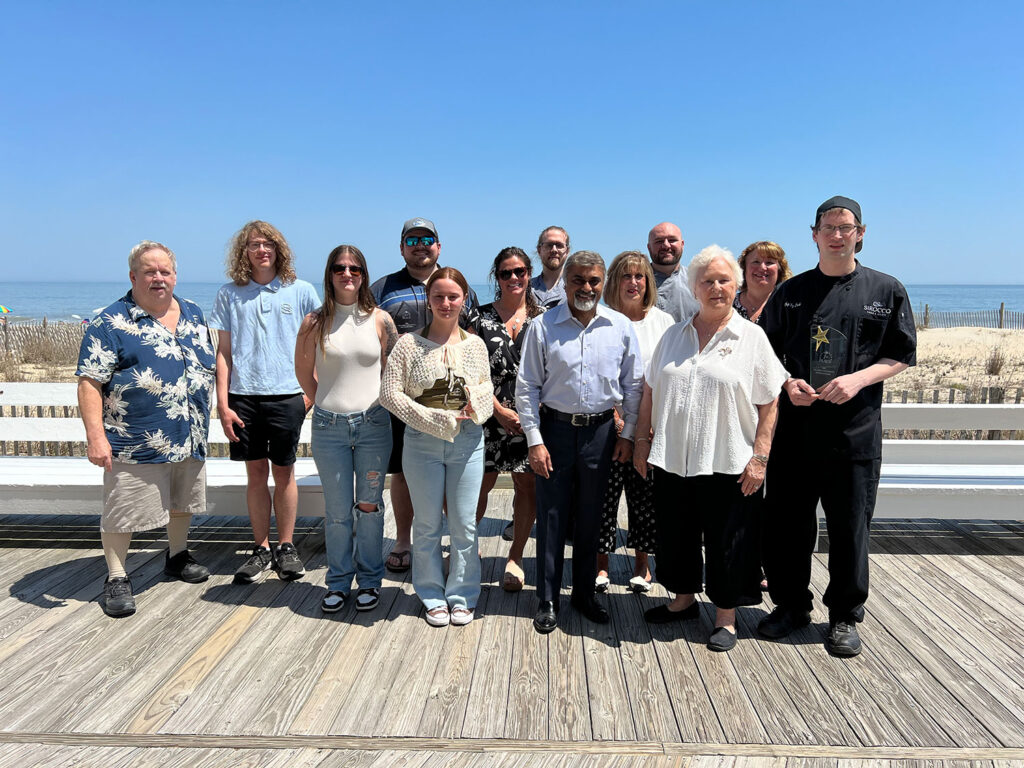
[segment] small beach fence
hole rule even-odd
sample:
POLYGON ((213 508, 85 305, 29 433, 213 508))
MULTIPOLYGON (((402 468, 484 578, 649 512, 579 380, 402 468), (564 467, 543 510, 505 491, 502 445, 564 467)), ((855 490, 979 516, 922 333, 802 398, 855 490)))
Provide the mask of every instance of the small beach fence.
POLYGON ((923 312, 919 317, 920 327, 931 328, 977 327, 1024 330, 1024 312, 1006 309, 1004 301, 998 309, 988 310, 962 311, 934 311, 925 303, 923 312))
POLYGON ((18 364, 25 362, 58 363, 72 364, 77 361, 78 353, 86 326, 80 323, 56 322, 47 322, 45 318, 41 323, 3 323, 1 338, 4 358, 18 364))

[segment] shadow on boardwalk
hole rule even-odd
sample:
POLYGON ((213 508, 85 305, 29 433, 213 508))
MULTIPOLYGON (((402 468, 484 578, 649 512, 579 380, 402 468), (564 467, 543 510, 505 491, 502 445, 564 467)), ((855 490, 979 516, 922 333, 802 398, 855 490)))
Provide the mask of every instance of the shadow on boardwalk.
MULTIPOLYGON (((816 609, 814 624, 781 643, 757 640, 753 629, 770 604, 739 611, 739 644, 728 654, 713 654, 705 648, 714 609, 704 601, 699 622, 648 628, 642 611, 666 598, 659 585, 646 597, 626 591, 631 562, 622 553, 612 558, 611 624, 594 626, 566 607, 560 615, 560 630, 545 637, 532 631, 535 592, 506 593, 499 588, 507 545, 498 535, 510 513, 509 492, 495 492, 481 535, 484 586, 475 620, 468 627, 429 628, 406 575, 387 574, 378 610, 323 615, 319 609, 324 573, 322 520, 303 519, 297 541, 309 573, 302 581, 234 586, 231 577, 249 545, 247 520, 210 517, 195 527, 195 553, 214 573, 205 585, 163 580, 164 539, 156 532, 136 536, 129 562, 140 611, 130 619, 108 620, 97 605, 105 573, 95 518, 65 516, 0 518, 0 765, 75 764, 131 765, 144 758, 165 765, 237 765, 314 765, 716 765, 710 754, 734 764, 772 758, 775 764, 857 765, 860 760, 1024 760, 1024 530, 1019 523, 884 520, 876 524, 872 544, 872 595, 862 633, 867 650, 854 660, 833 659, 821 647, 826 616, 816 609)), ((815 557, 812 588, 819 597, 827 579, 824 554, 815 557)), ((532 550, 527 551, 527 584, 536 577, 532 550)))

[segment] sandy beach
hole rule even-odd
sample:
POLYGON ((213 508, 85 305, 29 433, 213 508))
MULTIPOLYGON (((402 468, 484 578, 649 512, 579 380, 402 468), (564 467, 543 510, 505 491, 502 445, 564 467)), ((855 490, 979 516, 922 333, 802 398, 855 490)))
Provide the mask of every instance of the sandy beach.
MULTIPOLYGON (((978 328, 955 328, 951 329, 927 329, 918 331, 918 365, 894 377, 885 385, 892 391, 953 388, 960 389, 977 389, 987 387, 1015 388, 1024 386, 1024 332, 1017 330, 978 328), (998 354, 1002 356, 1001 365, 994 358, 998 354)), ((23 381, 75 381, 73 365, 33 364, 27 363, 17 367, 23 381)))

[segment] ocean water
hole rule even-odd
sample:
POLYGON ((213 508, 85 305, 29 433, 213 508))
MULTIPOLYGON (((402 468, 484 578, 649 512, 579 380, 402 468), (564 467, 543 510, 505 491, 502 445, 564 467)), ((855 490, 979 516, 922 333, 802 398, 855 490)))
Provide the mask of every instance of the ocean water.
MULTIPOLYGON (((22 282, 0 281, 0 304, 12 310, 6 316, 10 322, 40 321, 45 317, 51 321, 74 321, 91 318, 94 314, 125 294, 131 286, 126 282, 22 282)), ((1024 285, 928 285, 908 284, 907 289, 915 313, 923 313, 924 305, 928 304, 931 311, 969 311, 998 309, 1001 302, 1005 302, 1007 310, 1024 311, 1024 285)), ((176 293, 199 304, 207 314, 212 310, 216 292, 222 283, 199 283, 182 281, 177 286, 176 293)), ((485 304, 493 298, 493 287, 483 284, 472 284, 473 288, 485 304)))

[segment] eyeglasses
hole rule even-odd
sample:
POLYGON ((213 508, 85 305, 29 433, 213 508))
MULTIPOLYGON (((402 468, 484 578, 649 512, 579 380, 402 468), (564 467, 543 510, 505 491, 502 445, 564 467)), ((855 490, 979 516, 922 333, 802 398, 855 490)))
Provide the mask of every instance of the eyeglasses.
POLYGON ((644 282, 646 278, 643 273, 626 273, 621 276, 621 281, 626 282, 633 281, 638 283, 640 282, 644 282))
POLYGON ((353 276, 361 276, 363 273, 363 269, 361 266, 344 264, 333 264, 331 267, 331 271, 332 275, 339 275, 347 273, 353 276))
POLYGON ((404 245, 407 247, 413 247, 419 244, 421 244, 429 247, 433 245, 437 242, 437 238, 433 236, 409 236, 404 239, 404 245))
POLYGON ((257 242, 251 242, 246 245, 246 250, 252 253, 256 253, 262 250, 266 250, 272 252, 276 251, 276 244, 268 241, 261 241, 257 242))
POLYGON ((505 269, 499 270, 497 274, 500 280, 506 281, 510 279, 513 275, 517 278, 522 278, 528 273, 525 267, 518 267, 511 269, 505 269))
POLYGON ((838 231, 843 237, 847 237, 855 231, 859 229, 859 225, 851 224, 844 224, 839 226, 821 225, 816 229, 820 233, 829 236, 838 231))
POLYGON ((552 250, 563 250, 567 248, 567 244, 559 242, 542 242, 540 247, 552 250))

